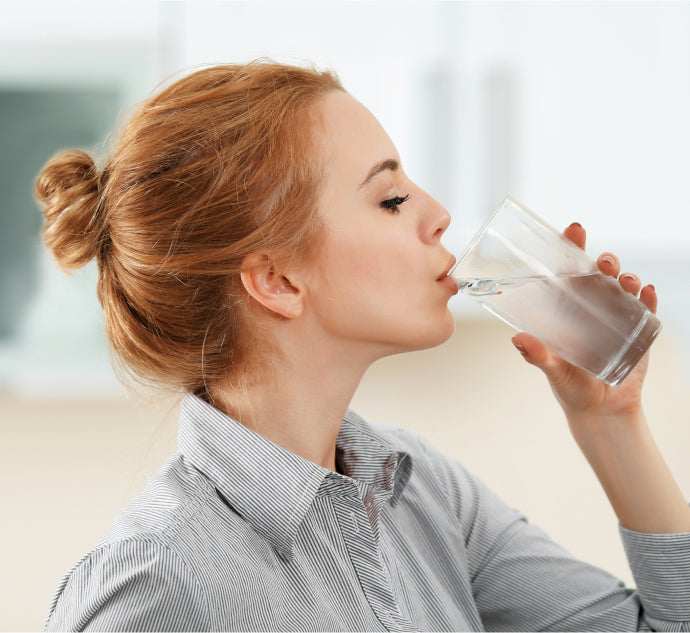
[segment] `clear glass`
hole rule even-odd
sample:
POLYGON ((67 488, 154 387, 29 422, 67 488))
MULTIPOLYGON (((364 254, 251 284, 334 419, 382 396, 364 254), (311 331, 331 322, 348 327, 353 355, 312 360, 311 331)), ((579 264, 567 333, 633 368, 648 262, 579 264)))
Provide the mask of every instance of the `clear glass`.
POLYGON ((643 303, 622 289, 616 280, 601 273, 594 262, 580 249, 519 202, 508 196, 491 216, 473 239, 450 273, 460 291, 478 302, 489 311, 519 331, 526 331, 537 337, 552 351, 610 385, 619 385, 641 359, 661 329, 661 322, 643 303))

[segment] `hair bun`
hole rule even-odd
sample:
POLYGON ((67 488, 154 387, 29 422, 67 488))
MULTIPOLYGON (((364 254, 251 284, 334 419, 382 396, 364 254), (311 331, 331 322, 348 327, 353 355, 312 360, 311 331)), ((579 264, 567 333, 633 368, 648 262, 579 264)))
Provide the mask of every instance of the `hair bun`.
POLYGON ((45 165, 38 177, 35 190, 36 196, 42 206, 45 220, 43 231, 43 239, 63 268, 68 270, 81 267, 97 255, 105 233, 104 219, 99 216, 101 178, 92 158, 87 152, 79 150, 59 152, 45 165))

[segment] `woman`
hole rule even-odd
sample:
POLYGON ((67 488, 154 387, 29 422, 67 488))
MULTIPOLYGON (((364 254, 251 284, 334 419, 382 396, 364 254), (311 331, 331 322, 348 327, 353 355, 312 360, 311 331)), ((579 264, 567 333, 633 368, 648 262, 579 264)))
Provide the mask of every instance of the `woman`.
MULTIPOLYGON (((447 276, 454 259, 440 241, 450 221, 448 212, 406 177, 394 146, 374 117, 345 91, 331 74, 269 63, 206 68, 178 81, 147 101, 125 129, 118 146, 101 172, 83 151, 60 154, 43 169, 36 187, 46 213, 45 240, 65 268, 77 267, 96 256, 99 268, 98 290, 112 347, 129 371, 148 384, 168 386, 183 392, 178 451, 118 518, 109 532, 65 577, 50 608, 47 630, 513 630, 678 629, 690 623, 690 511, 651 438, 639 403, 646 362, 614 390, 548 352, 540 342, 523 332, 513 342, 527 360, 544 371, 579 443, 612 502, 639 590, 628 590, 607 573, 576 560, 491 493, 479 480, 415 435, 398 428, 371 426, 347 407, 368 365, 383 356, 438 345, 450 337, 455 323, 446 303, 457 290, 447 276)), ((620 276, 620 284, 655 310, 656 292, 633 276, 620 276)), ((608 253, 598 261, 605 274, 619 276, 618 260, 608 253)), ((575 223, 565 235, 584 248, 584 230, 575 223)))

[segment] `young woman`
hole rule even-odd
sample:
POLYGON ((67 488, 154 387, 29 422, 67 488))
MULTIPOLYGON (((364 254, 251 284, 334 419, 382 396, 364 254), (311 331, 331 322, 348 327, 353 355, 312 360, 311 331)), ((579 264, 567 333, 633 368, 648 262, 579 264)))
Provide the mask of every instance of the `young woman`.
MULTIPOLYGON (((440 242, 450 220, 447 211, 406 177, 395 148, 375 118, 328 73, 264 62, 206 68, 177 81, 146 102, 126 127, 119 144, 101 171, 84 151, 59 154, 42 171, 36 189, 45 210, 45 240, 65 269, 98 259, 98 291, 112 348, 131 373, 147 383, 183 392, 178 451, 115 521, 109 533, 64 577, 49 612, 47 630, 687 630, 690 625, 690 511, 650 436, 639 401, 646 361, 619 388, 610 388, 550 353, 539 341, 524 333, 513 338, 522 355, 545 372, 576 439, 614 505, 638 590, 627 589, 611 575, 573 558, 492 493, 475 476, 409 431, 368 424, 347 407, 369 364, 384 356, 439 345, 451 335, 455 322, 446 304, 457 289, 447 276, 454 259, 440 242)), ((620 275, 620 284, 655 310, 656 293, 633 275, 620 275)), ((619 276, 619 261, 608 253, 598 260, 603 273, 619 276)), ((565 235, 584 248, 584 230, 574 223, 565 235)))

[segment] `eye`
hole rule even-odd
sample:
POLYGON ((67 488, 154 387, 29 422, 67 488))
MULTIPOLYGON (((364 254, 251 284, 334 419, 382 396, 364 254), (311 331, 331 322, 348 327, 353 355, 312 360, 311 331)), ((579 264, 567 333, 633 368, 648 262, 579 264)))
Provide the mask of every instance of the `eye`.
POLYGON ((389 211, 392 213, 399 213, 400 211, 399 206, 404 203, 410 198, 409 194, 403 197, 397 196, 380 202, 380 207, 389 211))

